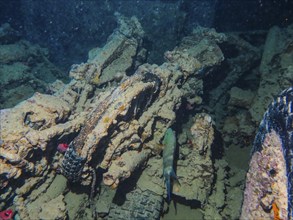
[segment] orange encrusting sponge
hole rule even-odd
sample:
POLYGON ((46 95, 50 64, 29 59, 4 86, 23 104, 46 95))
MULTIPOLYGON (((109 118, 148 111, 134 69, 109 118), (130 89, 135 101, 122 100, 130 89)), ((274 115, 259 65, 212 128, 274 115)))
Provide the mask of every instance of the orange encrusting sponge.
POLYGON ((275 201, 274 203, 273 201, 272 208, 274 215, 274 220, 282 220, 280 217, 280 211, 275 201))

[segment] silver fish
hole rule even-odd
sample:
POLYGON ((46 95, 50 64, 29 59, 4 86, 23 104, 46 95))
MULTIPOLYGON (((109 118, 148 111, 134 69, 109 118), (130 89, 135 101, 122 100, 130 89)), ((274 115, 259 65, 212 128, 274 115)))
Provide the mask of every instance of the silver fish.
POLYGON ((178 178, 177 177, 173 168, 174 159, 174 155, 176 147, 176 135, 174 131, 170 128, 168 128, 165 134, 163 141, 164 146, 163 155, 163 175, 164 177, 167 190, 167 197, 168 201, 170 201, 171 195, 171 178, 179 184, 178 178))

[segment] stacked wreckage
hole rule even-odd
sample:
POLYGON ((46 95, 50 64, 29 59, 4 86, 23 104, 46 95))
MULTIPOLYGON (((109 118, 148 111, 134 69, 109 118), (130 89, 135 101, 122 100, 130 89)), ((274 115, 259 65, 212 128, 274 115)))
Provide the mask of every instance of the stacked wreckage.
MULTIPOLYGON (((166 62, 161 65, 143 64, 147 52, 142 46, 144 33, 136 17, 129 19, 117 14, 118 26, 103 48, 96 48, 90 51, 88 61, 79 65, 74 65, 70 72, 71 81, 67 84, 57 81, 50 86, 50 94, 35 93, 32 97, 20 103, 13 108, 1 110, 0 187, 0 208, 4 209, 12 206, 21 219, 39 219, 44 217, 58 219, 75 218, 76 216, 90 218, 97 215, 111 219, 141 217, 158 219, 163 209, 163 198, 167 196, 163 179, 162 140, 168 128, 179 123, 181 110, 192 106, 201 106, 203 89, 202 77, 220 64, 224 60, 224 56, 218 44, 227 41, 227 36, 210 29, 198 28, 193 35, 184 38, 178 47, 165 53, 166 62), (65 198, 68 191, 81 186, 90 194, 89 204, 91 213, 81 213, 82 206, 72 213, 65 198), (112 203, 115 193, 124 189, 123 181, 140 173, 134 187, 127 194, 123 205, 112 203), (68 142, 69 146, 64 155, 57 151, 57 144, 68 142), (61 179, 60 172, 68 179, 69 186, 61 179)), ((212 145, 215 134, 212 117, 203 111, 194 117, 190 130, 190 137, 177 136, 178 142, 182 144, 176 170, 181 185, 179 190, 174 189, 172 194, 190 201, 195 200, 204 205, 213 188, 215 177, 215 163, 212 157, 212 145)), ((252 60, 258 55, 254 51, 252 60)))

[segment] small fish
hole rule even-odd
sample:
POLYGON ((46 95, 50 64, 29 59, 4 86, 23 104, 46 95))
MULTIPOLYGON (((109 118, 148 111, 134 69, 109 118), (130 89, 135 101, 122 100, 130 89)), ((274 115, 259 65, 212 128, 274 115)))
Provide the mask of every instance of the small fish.
POLYGON ((171 195, 171 179, 177 183, 179 186, 180 184, 173 168, 174 159, 174 155, 176 147, 176 136, 174 131, 170 128, 168 128, 165 134, 163 141, 164 146, 163 155, 163 173, 167 190, 167 197, 168 201, 170 201, 171 195))
POLYGON ((8 220, 12 219, 13 215, 13 212, 10 208, 9 210, 5 210, 0 212, 0 220, 8 220))
POLYGON ((69 146, 68 144, 64 143, 60 143, 59 145, 58 143, 57 150, 61 153, 65 153, 69 146))

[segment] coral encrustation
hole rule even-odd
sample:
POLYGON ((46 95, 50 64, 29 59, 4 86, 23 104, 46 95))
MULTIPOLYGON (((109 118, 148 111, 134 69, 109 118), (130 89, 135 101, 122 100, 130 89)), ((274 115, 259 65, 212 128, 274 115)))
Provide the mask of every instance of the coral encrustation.
POLYGON ((280 138, 275 131, 271 132, 266 134, 261 151, 256 151, 251 158, 250 168, 247 174, 246 187, 244 195, 244 200, 242 208, 241 219, 288 219, 288 199, 287 190, 288 182, 286 174, 286 163, 283 155, 282 144, 280 138))

